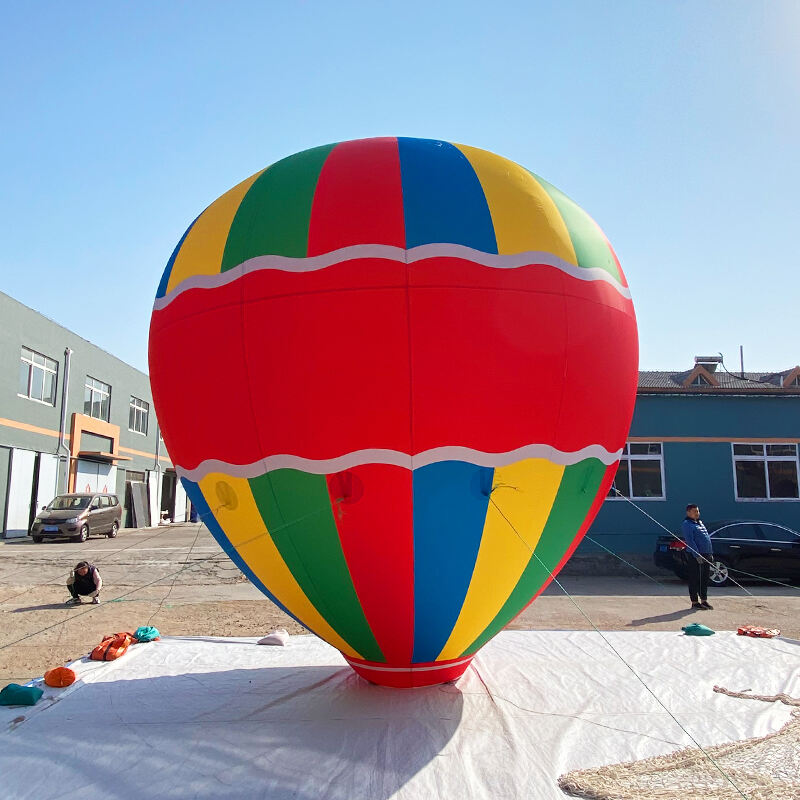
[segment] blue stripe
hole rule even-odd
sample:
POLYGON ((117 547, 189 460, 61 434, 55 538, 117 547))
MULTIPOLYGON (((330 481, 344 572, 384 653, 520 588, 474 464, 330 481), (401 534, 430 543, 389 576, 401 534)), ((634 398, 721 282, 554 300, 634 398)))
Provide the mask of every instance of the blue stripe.
POLYGON ((224 552, 248 579, 255 586, 278 607, 305 628, 318 636, 316 632, 290 612, 266 587, 252 571, 236 550, 213 515, 197 483, 191 481, 185 478, 180 479, 188 497, 197 510, 200 517, 224 552))
POLYGON ((415 617, 413 663, 434 662, 447 641, 459 615, 472 577, 484 526, 494 470, 459 461, 445 461, 419 468, 413 474, 414 576, 414 599, 415 617))
POLYGON ((166 293, 168 283, 175 260, 185 239, 198 219, 200 215, 193 221, 184 233, 174 250, 167 264, 159 284, 156 295, 157 298, 163 297, 166 293))
POLYGON ((496 239, 489 209, 482 187, 468 159, 452 144, 436 140, 405 138, 398 139, 405 220, 406 248, 431 243, 450 243, 468 246, 483 252, 497 253, 496 239))

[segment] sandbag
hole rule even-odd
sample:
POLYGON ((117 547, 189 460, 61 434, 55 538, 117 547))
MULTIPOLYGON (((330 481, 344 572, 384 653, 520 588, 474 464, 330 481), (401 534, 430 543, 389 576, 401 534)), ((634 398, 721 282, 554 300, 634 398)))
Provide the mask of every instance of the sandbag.
POLYGON ((158 629, 152 626, 139 626, 133 634, 136 640, 141 643, 149 642, 157 640, 160 636, 158 629))
POLYGON ((682 628, 686 636, 687 635, 694 636, 707 636, 714 635, 715 631, 702 624, 696 623, 692 623, 682 628))
POLYGON ((0 705, 7 706, 28 706, 35 705, 44 693, 42 689, 37 687, 24 686, 14 683, 10 683, 0 691, 0 705))
POLYGON ((779 636, 781 632, 779 629, 769 629, 759 626, 745 625, 738 628, 737 635, 747 636, 757 638, 773 638, 779 636))
POLYGON ((93 649, 90 655, 91 660, 107 661, 114 660, 124 655, 128 648, 135 638, 131 633, 124 632, 105 637, 100 644, 93 649))
POLYGON ((72 684, 76 679, 76 674, 71 668, 62 666, 51 669, 44 674, 44 681, 46 685, 56 688, 63 688, 72 684))

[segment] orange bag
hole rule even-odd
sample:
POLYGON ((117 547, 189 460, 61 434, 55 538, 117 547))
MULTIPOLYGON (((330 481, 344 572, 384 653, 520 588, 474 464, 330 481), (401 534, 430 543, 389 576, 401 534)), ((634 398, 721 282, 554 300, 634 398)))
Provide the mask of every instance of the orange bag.
POLYGON ((90 657, 93 660, 106 661, 114 660, 125 654, 129 646, 135 639, 131 633, 124 632, 104 637, 101 643, 92 650, 90 657))
POLYGON ((62 688, 71 685, 76 679, 76 674, 71 668, 65 667, 56 667, 44 673, 44 681, 46 685, 56 688, 62 688))
POLYGON ((738 628, 737 634, 747 636, 758 638, 773 638, 780 635, 780 629, 766 629, 759 626, 745 625, 738 628))

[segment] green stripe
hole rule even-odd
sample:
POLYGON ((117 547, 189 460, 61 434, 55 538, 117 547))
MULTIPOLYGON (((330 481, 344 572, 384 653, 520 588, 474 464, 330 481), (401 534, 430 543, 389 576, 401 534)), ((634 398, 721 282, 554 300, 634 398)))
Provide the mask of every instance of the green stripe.
POLYGON ((595 222, 583 209, 561 191, 537 175, 531 173, 554 202, 568 230, 579 266, 588 268, 593 267, 604 269, 616 279, 621 282, 621 276, 613 255, 608 243, 595 222))
POLYGON ((335 143, 310 149, 286 158, 270 166, 253 184, 242 200, 229 230, 222 261, 221 272, 228 270, 251 258, 263 255, 279 255, 298 258, 306 256, 311 211, 317 183, 323 165, 335 143))
POLYGON ((472 654, 494 636, 519 613, 542 586, 564 556, 590 509, 607 467, 598 459, 587 459, 565 469, 553 506, 538 544, 515 588, 499 612, 489 625, 461 655, 472 654))
POLYGON ((325 477, 283 468, 249 480, 257 506, 275 544, 290 571, 310 601, 336 632, 367 660, 381 662, 385 660, 361 608, 343 552, 332 510, 325 477))

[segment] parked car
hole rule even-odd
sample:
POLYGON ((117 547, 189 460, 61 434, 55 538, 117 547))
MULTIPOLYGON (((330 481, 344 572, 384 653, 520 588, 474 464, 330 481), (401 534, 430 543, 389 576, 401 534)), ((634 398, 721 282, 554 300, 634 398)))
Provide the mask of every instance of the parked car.
POLYGON ((40 543, 46 538, 68 537, 82 543, 92 534, 100 534, 112 538, 116 537, 121 523, 122 508, 117 495, 101 493, 92 494, 84 493, 59 495, 40 511, 33 523, 30 534, 35 543, 40 543))
MULTIPOLYGON (((756 576, 765 578, 791 580, 800 578, 800 533, 780 524, 751 520, 725 520, 710 523, 706 527, 712 539, 714 551, 709 579, 713 585, 723 586, 731 583, 731 571, 736 582, 756 576), (737 570, 750 575, 738 574, 737 570)), ((658 537, 654 554, 654 561, 657 566, 674 571, 679 578, 686 580, 686 545, 681 535, 670 536, 664 535, 658 537)))

